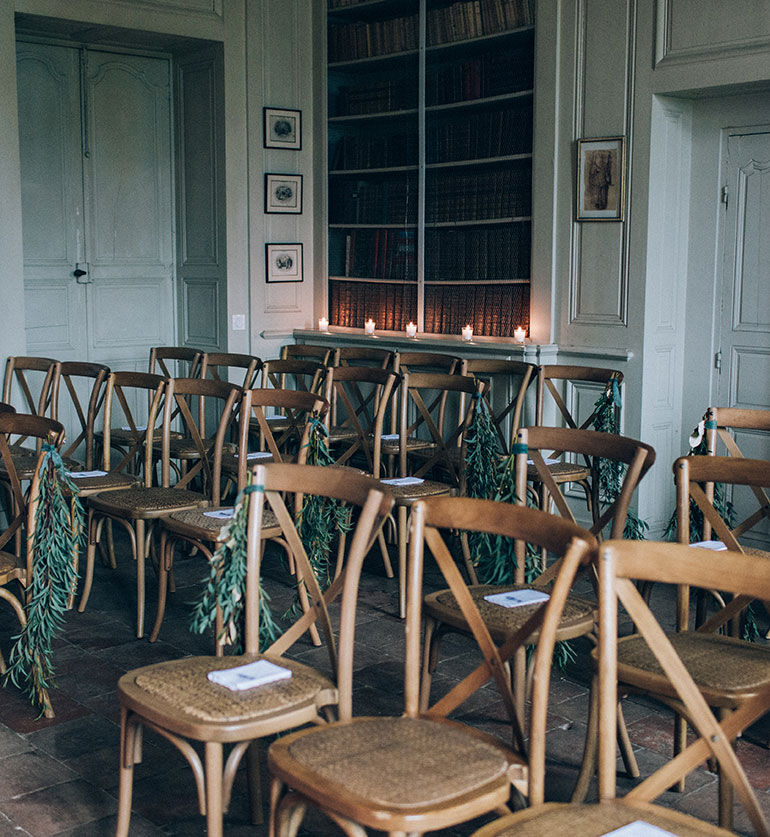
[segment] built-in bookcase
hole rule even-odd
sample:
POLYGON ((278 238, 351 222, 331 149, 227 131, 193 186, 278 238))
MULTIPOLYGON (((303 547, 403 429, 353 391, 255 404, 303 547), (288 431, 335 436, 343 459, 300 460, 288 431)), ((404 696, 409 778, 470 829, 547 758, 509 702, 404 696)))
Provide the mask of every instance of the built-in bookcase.
POLYGON ((511 336, 516 325, 529 326, 529 305, 533 68, 533 0, 329 0, 328 17, 329 319, 332 324, 359 328, 371 316, 380 329, 403 330, 410 319, 426 332, 457 333, 467 322, 480 335, 511 336))

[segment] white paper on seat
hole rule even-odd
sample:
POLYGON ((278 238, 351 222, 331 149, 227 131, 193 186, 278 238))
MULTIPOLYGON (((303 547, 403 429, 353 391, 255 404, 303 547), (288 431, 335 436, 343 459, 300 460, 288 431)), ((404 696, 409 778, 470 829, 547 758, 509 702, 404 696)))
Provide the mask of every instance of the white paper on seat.
POLYGON ((722 541, 716 540, 708 540, 710 541, 705 541, 690 543, 689 546, 694 547, 708 549, 715 551, 720 551, 727 550, 727 546, 722 541))
MULTIPOLYGON (((562 460, 557 458, 544 457, 543 459, 546 466, 548 466, 562 463, 562 460)), ((534 465, 534 459, 528 459, 527 462, 530 465, 534 465)))
POLYGON ((267 660, 258 660, 250 663, 224 670, 210 671, 207 676, 210 681, 223 686, 231 690, 238 691, 249 689, 281 680, 291 678, 292 674, 291 670, 275 664, 267 660))
POLYGON ((80 478, 99 477, 106 476, 108 472, 101 470, 93 470, 91 471, 66 471, 67 475, 71 478, 80 478))
POLYGON ((216 519, 229 519, 233 517, 234 513, 234 508, 224 508, 206 512, 203 513, 205 516, 216 519))
POLYGON ((493 594, 483 597, 488 602, 508 608, 530 605, 547 601, 551 598, 548 594, 538 590, 528 589, 522 589, 493 594))
MULTIPOLYGON (((146 431, 148 426, 144 425, 137 425, 135 430, 139 432, 146 431)), ((131 431, 134 429, 127 425, 121 427, 121 430, 126 431, 131 431)))
MULTIPOLYGON (((247 460, 257 460, 261 459, 272 458, 273 454, 268 451, 260 451, 258 452, 251 452, 246 455, 247 460)), ((234 453, 235 458, 239 458, 239 453, 234 453)))
POLYGON ((605 833, 602 837, 675 837, 674 834, 661 828, 643 821, 635 821, 613 831, 605 833))
POLYGON ((399 486, 405 486, 422 484, 425 480, 421 478, 411 477, 403 477, 399 478, 393 478, 380 480, 383 484, 399 486))
POLYGON ((265 418, 267 422, 284 421, 288 420, 286 416, 278 415, 274 415, 270 416, 266 416, 265 418))
POLYGON ((392 433, 388 434, 381 434, 381 440, 386 441, 397 441, 400 437, 398 433, 392 433))

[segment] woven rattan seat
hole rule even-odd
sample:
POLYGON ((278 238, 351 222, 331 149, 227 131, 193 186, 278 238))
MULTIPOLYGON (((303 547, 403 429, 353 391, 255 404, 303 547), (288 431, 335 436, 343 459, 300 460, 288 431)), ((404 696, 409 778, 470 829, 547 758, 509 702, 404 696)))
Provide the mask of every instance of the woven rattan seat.
POLYGON ((301 737, 289 746, 288 752, 297 765, 312 770, 330 791, 348 794, 353 800, 357 794, 376 804, 404 810, 439 804, 464 792, 471 793, 504 775, 510 763, 499 748, 469 736, 465 727, 449 722, 438 724, 432 721, 403 718, 357 718, 349 722, 330 725, 311 736, 301 737))
MULTIPOLYGON (((28 481, 32 478, 37 464, 38 454, 35 450, 24 447, 12 448, 12 454, 14 465, 18 478, 23 481, 28 481)), ((62 457, 65 467, 69 470, 79 470, 83 468, 82 464, 76 460, 69 457, 62 457)), ((7 470, 2 462, 0 462, 0 474, 7 475, 7 470)))
POLYGON ((9 580, 8 576, 18 571, 23 573, 23 569, 18 566, 17 558, 12 554, 0 551, 0 583, 5 583, 9 580))
MULTIPOLYGON (((577 463, 560 462, 547 465, 554 479, 557 483, 564 482, 584 480, 588 478, 590 474, 590 469, 577 463)), ((529 465, 527 471, 528 480, 537 480, 539 479, 536 467, 533 465, 529 465)))
MULTIPOLYGON (((209 509, 191 509, 173 512, 165 519, 164 524, 169 528, 175 522, 182 524, 186 527, 195 527, 214 534, 218 533, 226 522, 226 520, 209 516, 205 513, 209 509)), ((272 510, 266 509, 264 513, 263 523, 264 529, 270 529, 275 527, 279 524, 272 510)))
POLYGON ((104 475, 78 478, 73 479, 73 481, 82 493, 95 493, 101 491, 125 489, 134 486, 139 478, 128 474, 108 474, 104 475))
POLYGON ((702 837, 706 835, 727 835, 732 833, 683 814, 651 805, 640 805, 632 808, 621 800, 608 800, 595 805, 564 805, 549 803, 529 812, 525 810, 516 814, 510 823, 506 824, 507 818, 491 824, 474 833, 474 837, 542 837, 549 834, 554 835, 570 834, 574 837, 599 837, 624 826, 640 820, 679 837, 702 837))
POLYGON ((336 701, 336 688, 330 680, 309 666, 279 657, 269 657, 270 661, 291 670, 292 678, 237 692, 212 682, 207 677, 208 672, 231 668, 263 658, 258 654, 232 657, 190 657, 152 665, 131 672, 121 680, 121 688, 126 689, 132 684, 154 698, 154 710, 158 713, 166 712, 175 719, 183 718, 210 723, 240 723, 268 718, 272 715, 289 712, 306 705, 322 706, 336 701))
POLYGON ((130 517, 148 516, 157 517, 163 516, 166 512, 176 509, 203 505, 207 502, 200 493, 181 489, 158 487, 144 487, 140 486, 122 491, 110 492, 104 495, 98 495, 89 499, 94 510, 106 512, 111 511, 118 511, 130 517))
MULTIPOLYGON (((744 699, 753 694, 763 685, 767 683, 770 670, 770 650, 765 646, 717 634, 708 634, 689 631, 680 633, 667 633, 668 637, 695 682, 713 705, 733 706, 736 700, 744 699)), ((662 669, 644 640, 638 634, 620 639, 618 647, 618 672, 623 682, 633 686, 642 680, 649 688, 649 680, 644 675, 651 674, 661 679, 655 690, 665 694, 675 695, 662 669)))
MULTIPOLYGON (((435 443, 414 437, 407 437, 404 442, 407 451, 413 452, 418 450, 431 449, 436 447, 435 443)), ((400 452, 401 446, 399 441, 382 440, 382 451, 383 455, 396 455, 400 452)))
MULTIPOLYGON (((506 586, 484 585, 469 586, 468 590, 490 634, 495 641, 502 642, 514 631, 526 622, 538 608, 537 604, 508 608, 486 601, 485 596, 510 590, 535 589, 532 585, 511 585, 506 586)), ((559 625, 559 640, 584 635, 593 629, 596 613, 596 603, 571 595, 566 601, 559 625)), ((454 595, 450 590, 442 590, 425 596, 424 607, 426 614, 446 624, 462 629, 467 627, 454 595)), ((530 637, 530 641, 534 641, 534 637, 530 637)))

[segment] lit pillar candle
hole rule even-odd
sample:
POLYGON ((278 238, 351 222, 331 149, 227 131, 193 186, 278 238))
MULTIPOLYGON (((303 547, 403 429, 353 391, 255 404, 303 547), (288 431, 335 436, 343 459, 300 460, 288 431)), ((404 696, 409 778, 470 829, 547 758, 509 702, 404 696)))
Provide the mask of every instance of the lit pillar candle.
POLYGON ((467 323, 462 329, 461 334, 463 340, 468 342, 472 341, 473 337, 473 330, 471 325, 467 323))
POLYGON ((514 329, 514 338, 516 342, 520 343, 524 343, 526 336, 526 332, 524 328, 519 326, 514 329))
POLYGON ((414 323, 410 321, 406 327, 406 331, 407 337, 411 338, 415 338, 417 331, 417 327, 414 323))
POLYGON ((318 321, 318 327, 320 331, 324 332, 328 331, 329 322, 326 317, 321 317, 318 321))
POLYGON ((368 318, 365 323, 364 330, 367 335, 374 335, 375 327, 375 323, 372 318, 368 318))

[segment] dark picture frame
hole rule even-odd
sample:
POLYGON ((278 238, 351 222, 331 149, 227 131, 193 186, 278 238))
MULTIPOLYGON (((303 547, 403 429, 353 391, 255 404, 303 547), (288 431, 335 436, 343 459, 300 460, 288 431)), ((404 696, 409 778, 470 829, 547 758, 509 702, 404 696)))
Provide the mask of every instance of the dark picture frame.
POLYGON ((280 148, 294 150, 301 149, 301 110, 264 107, 263 111, 264 133, 264 148, 280 148))
POLYGON ((303 281, 304 264, 302 243, 267 243, 265 247, 266 261, 266 283, 290 283, 303 281))
POLYGON ((265 173, 265 213, 272 214, 302 214, 303 186, 303 176, 298 174, 265 173))
POLYGON ((625 190, 625 136, 583 139, 577 142, 577 194, 576 221, 622 221, 624 216, 625 190))

